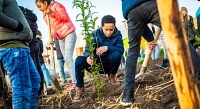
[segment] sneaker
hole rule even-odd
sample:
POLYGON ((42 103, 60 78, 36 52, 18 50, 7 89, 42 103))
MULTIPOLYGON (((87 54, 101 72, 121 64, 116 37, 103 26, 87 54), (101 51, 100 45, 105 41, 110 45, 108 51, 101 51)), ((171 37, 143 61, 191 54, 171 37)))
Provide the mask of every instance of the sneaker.
POLYGON ((170 66, 169 61, 168 59, 163 59, 161 66, 165 68, 170 66))
POLYGON ((120 103, 122 106, 129 106, 134 103, 134 90, 132 89, 125 89, 123 93, 122 100, 120 103))
POLYGON ((77 102, 81 100, 82 98, 82 96, 84 92, 84 87, 77 87, 76 90, 76 94, 74 98, 73 97, 73 102, 77 102))
POLYGON ((47 86, 47 89, 52 89, 54 87, 52 86, 47 86))
POLYGON ((67 89, 70 90, 72 90, 76 88, 76 84, 75 83, 71 83, 67 89))

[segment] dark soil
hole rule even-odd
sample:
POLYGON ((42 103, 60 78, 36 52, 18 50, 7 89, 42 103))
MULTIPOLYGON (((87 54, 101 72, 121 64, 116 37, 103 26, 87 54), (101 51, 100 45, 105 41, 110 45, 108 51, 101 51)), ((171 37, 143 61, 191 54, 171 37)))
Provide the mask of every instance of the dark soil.
MULTIPOLYGON (((85 81, 85 93, 81 101, 77 102, 73 102, 72 100, 75 94, 75 90, 73 90, 66 94, 62 94, 58 92, 53 89, 52 90, 48 90, 48 95, 38 100, 38 109, 180 109, 179 106, 175 88, 172 74, 170 70, 170 68, 160 68, 160 66, 162 59, 155 59, 157 60, 150 61, 147 71, 137 79, 136 83, 135 94, 135 103, 130 107, 122 107, 120 104, 123 89, 124 75, 124 68, 123 70, 119 70, 117 74, 117 78, 120 83, 119 85, 110 85, 107 79, 107 75, 101 75, 101 79, 105 84, 105 86, 102 91, 103 97, 104 98, 98 99, 97 98, 97 94, 95 89, 95 85, 94 85, 90 76, 86 76, 85 81)), ((139 72, 141 66, 139 64, 136 71, 139 72)), ((66 84, 62 87, 65 88, 69 85, 66 84)))

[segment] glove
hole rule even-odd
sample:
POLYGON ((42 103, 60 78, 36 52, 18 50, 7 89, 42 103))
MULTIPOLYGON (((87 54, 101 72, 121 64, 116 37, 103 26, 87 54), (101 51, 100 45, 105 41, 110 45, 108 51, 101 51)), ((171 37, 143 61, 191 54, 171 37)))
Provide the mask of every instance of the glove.
POLYGON ((18 20, 18 25, 16 29, 14 30, 18 33, 20 33, 23 29, 23 27, 22 22, 21 24, 18 20))

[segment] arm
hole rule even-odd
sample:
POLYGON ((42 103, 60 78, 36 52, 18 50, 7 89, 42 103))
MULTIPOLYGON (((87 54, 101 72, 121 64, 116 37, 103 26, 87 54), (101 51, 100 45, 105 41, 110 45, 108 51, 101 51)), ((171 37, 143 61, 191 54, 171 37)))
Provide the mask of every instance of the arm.
POLYGON ((120 33, 116 36, 114 37, 117 37, 116 44, 117 45, 109 45, 108 48, 108 52, 117 51, 122 54, 124 53, 124 46, 121 33, 120 33))
POLYGON ((144 30, 142 35, 144 39, 148 42, 150 42, 154 40, 153 34, 149 27, 147 25, 144 30))
MULTIPOLYGON (((19 22, 9 17, 3 13, 3 10, 4 0, 0 0, 0 20, 1 18, 0 26, 2 27, 16 31, 17 27, 18 29, 19 23, 19 22)), ((22 23, 21 25, 23 26, 22 23)))
POLYGON ((69 17, 64 6, 61 4, 57 2, 56 2, 54 7, 55 11, 54 9, 51 13, 51 17, 52 17, 60 21, 66 22, 69 17))
MULTIPOLYGON (((86 43, 84 54, 85 57, 89 57, 90 55, 89 49, 87 44, 86 43)), ((96 35, 92 34, 91 33, 92 38, 92 42, 91 43, 93 46, 94 47, 96 48, 96 41, 94 36, 96 35)))

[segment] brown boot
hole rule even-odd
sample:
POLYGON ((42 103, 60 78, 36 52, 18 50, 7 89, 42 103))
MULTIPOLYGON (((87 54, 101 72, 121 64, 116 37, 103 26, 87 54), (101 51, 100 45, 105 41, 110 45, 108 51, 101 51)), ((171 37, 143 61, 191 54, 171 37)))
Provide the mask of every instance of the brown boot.
POLYGON ((113 85, 115 85, 119 84, 116 80, 116 78, 114 74, 110 74, 109 77, 110 83, 113 85))
POLYGON ((82 87, 76 87, 76 94, 73 100, 75 102, 76 102, 80 101, 84 92, 84 88, 82 87))

